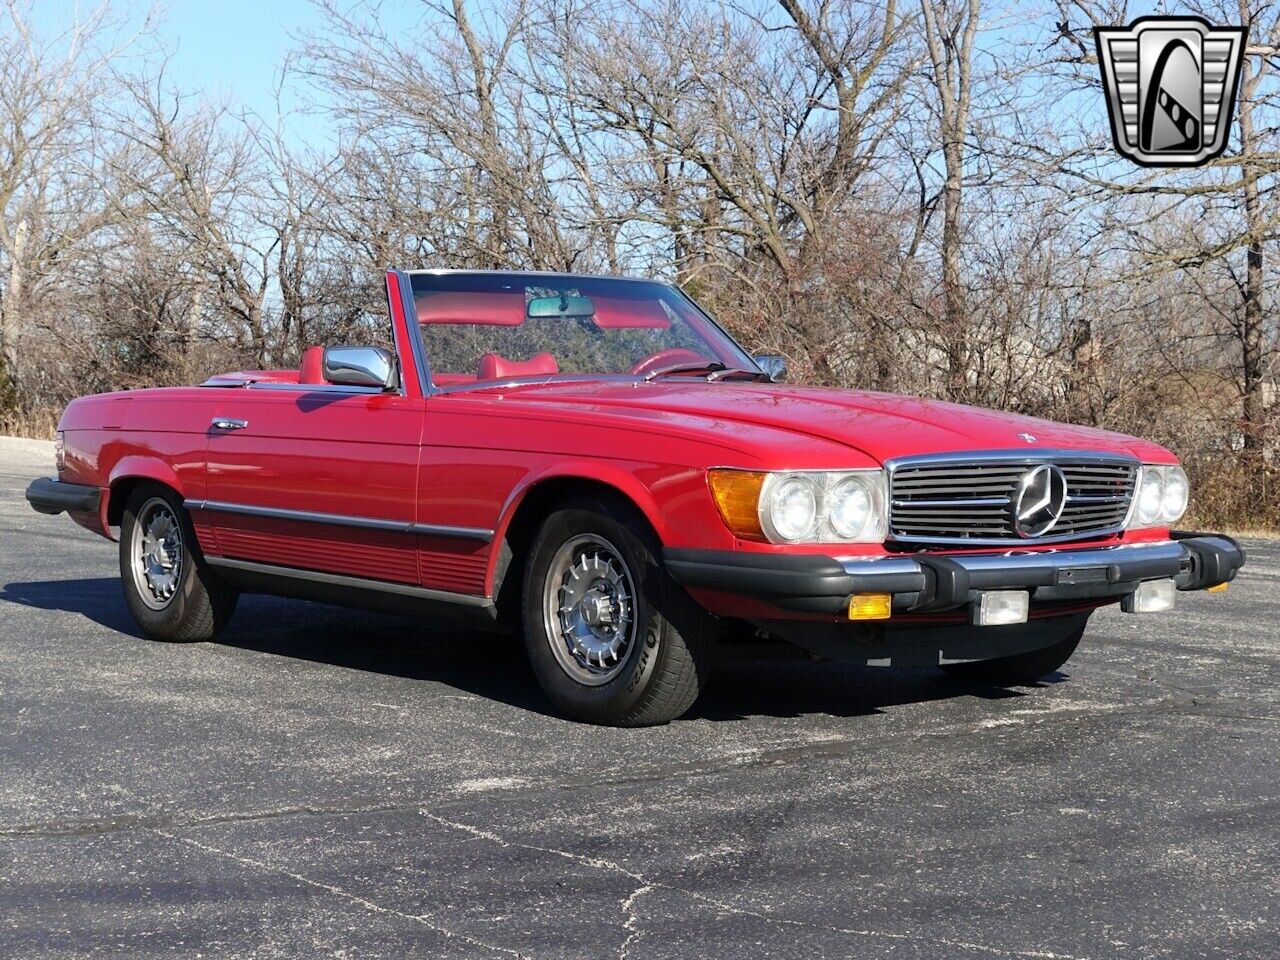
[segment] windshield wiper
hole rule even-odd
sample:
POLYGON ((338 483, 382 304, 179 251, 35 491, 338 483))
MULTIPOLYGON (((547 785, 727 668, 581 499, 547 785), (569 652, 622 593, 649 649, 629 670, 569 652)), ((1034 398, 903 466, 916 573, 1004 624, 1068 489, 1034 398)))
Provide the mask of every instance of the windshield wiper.
POLYGON ((644 375, 644 381, 650 381, 660 376, 681 373, 690 373, 704 371, 714 373, 728 370, 727 365, 719 361, 698 361, 681 363, 655 369, 644 375))

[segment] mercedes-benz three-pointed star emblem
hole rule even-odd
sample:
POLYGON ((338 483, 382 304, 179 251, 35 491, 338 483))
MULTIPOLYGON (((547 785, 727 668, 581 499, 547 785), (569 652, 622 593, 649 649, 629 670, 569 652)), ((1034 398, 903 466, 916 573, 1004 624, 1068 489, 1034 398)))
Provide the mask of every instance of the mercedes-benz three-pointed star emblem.
POLYGON ((1023 538, 1035 538, 1043 536, 1050 532, 1059 520, 1067 501, 1067 482, 1064 472, 1054 464, 1040 464, 1026 473, 1020 482, 1013 503, 1013 523, 1015 531, 1023 538))

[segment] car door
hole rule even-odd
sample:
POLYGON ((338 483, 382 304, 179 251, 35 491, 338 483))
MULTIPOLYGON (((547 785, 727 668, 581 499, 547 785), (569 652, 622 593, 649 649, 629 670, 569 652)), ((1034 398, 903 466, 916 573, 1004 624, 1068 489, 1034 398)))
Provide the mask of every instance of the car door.
POLYGON ((209 426, 207 500, 194 510, 211 529, 218 556, 245 563, 328 573, 369 580, 416 585, 419 581, 415 530, 418 460, 424 409, 423 399, 396 394, 299 386, 262 386, 228 390, 209 426))

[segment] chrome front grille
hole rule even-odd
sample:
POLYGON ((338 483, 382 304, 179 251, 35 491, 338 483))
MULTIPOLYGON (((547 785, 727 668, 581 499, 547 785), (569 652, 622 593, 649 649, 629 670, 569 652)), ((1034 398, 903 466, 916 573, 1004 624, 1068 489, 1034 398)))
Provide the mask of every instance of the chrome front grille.
POLYGON ((1124 526, 1134 491, 1138 462, 1133 459, 1103 455, 1040 452, 1035 454, 1001 454, 904 458, 890 463, 890 535, 893 540, 925 544, 976 545, 1006 545, 1012 543, 1047 543, 1099 537, 1117 532, 1124 526), (1066 499, 1057 523, 1041 537, 1021 537, 1013 521, 1020 485, 1028 472, 1045 463, 1057 465, 1066 479, 1066 499))

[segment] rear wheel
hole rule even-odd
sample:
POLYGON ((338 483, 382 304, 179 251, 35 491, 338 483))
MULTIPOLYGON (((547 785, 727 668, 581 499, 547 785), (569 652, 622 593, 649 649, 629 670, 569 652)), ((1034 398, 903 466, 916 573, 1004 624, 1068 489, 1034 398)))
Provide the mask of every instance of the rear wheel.
POLYGON ((943 665, 942 670, 967 681, 989 683, 1002 686, 1024 685, 1033 683, 1062 667, 1073 654, 1082 639, 1085 628, 1083 626, 1064 639, 1047 647, 1012 656, 994 659, 943 665))
POLYGON ((716 622, 684 593, 661 568, 657 544, 644 523, 624 504, 593 498, 565 504, 547 518, 534 540, 525 573, 522 605, 526 646, 537 679, 551 701, 565 713, 590 722, 621 726, 663 724, 683 714, 695 702, 709 671, 716 633, 716 622))
POLYGON ((135 621, 150 639, 180 642, 211 640, 230 618, 236 605, 238 593, 215 575, 198 552, 194 530, 179 497, 169 488, 156 484, 145 484, 133 490, 124 509, 120 537, 120 570, 126 601, 135 621))

